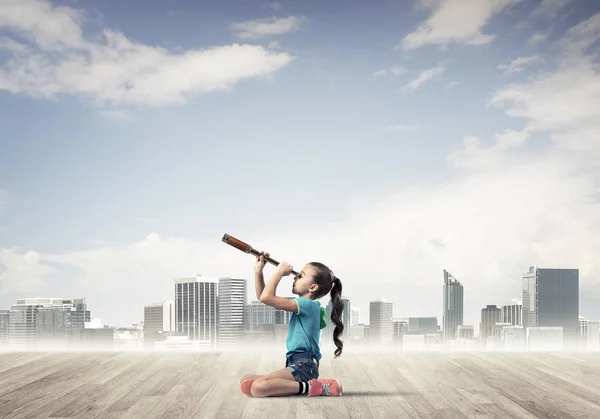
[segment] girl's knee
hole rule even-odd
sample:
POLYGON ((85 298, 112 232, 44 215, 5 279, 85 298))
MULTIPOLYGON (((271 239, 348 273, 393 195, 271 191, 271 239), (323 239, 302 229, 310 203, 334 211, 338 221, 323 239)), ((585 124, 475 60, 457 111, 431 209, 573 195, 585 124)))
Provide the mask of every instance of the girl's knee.
POLYGON ((259 397, 267 393, 269 389, 270 385, 269 380, 262 379, 258 379, 253 382, 251 388, 251 392, 253 396, 258 397, 259 397))

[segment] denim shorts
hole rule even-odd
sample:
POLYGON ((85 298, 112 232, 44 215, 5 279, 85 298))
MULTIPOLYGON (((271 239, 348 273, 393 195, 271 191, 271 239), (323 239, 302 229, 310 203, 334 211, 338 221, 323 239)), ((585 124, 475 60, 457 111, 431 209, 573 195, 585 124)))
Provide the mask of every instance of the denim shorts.
POLYGON ((286 369, 291 372, 297 382, 307 382, 313 379, 318 379, 319 375, 319 361, 307 352, 302 353, 297 353, 292 355, 286 359, 286 369))

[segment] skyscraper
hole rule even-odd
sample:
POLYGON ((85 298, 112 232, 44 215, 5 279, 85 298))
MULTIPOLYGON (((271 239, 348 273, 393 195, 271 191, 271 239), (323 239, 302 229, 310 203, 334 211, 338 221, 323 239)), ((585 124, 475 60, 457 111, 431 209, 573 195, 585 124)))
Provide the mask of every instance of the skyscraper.
POLYGON ((523 307, 521 299, 512 299, 509 303, 502 305, 502 323, 509 323, 514 326, 522 326, 523 323, 522 318, 522 309, 523 307))
POLYGON ((443 308, 443 340, 446 341, 455 339, 458 325, 463 325, 463 296, 464 292, 463 285, 447 271, 444 269, 443 308))
POLYGON ((346 335, 349 330, 351 323, 351 304, 349 299, 343 296, 342 297, 343 306, 342 315, 342 321, 344 328, 344 335, 345 333, 346 335))
POLYGON ((480 324, 479 335, 481 340, 486 340, 489 336, 493 336, 494 326, 496 323, 500 323, 502 319, 502 309, 494 305, 487 305, 486 308, 481 308, 481 320, 480 324))
POLYGON ((219 278, 218 293, 218 346, 220 350, 234 349, 238 346, 241 336, 244 332, 244 317, 246 302, 247 282, 245 279, 233 278, 219 278))
POLYGON ((577 339, 579 320, 579 269, 562 269, 540 268, 533 266, 522 276, 523 292, 523 327, 562 327, 564 340, 573 342, 577 339))
MULTIPOLYGON (((255 300, 245 306, 245 330, 250 331, 256 330, 260 325, 265 324, 271 325, 278 324, 288 324, 291 316, 291 312, 273 307, 255 300)), ((285 297, 289 299, 294 299, 291 297, 285 297)))
POLYGON ((38 297, 18 299, 17 303, 12 305, 9 316, 10 329, 9 336, 9 346, 26 349, 31 348, 56 347, 63 347, 80 345, 84 343, 85 322, 90 322, 90 313, 87 309, 87 305, 84 298, 73 299, 51 298, 38 297))
POLYGON ((369 341, 376 343, 391 343, 393 339, 393 303, 385 301, 384 299, 380 301, 370 301, 370 314, 369 337, 369 341))
POLYGON ((205 277, 200 275, 189 277, 174 279, 175 291, 175 324, 176 332, 180 335, 187 335, 191 341, 209 341, 211 349, 216 350, 217 334, 217 279, 205 277))
POLYGON ((522 324, 524 328, 537 326, 537 314, 536 316, 537 306, 536 302, 537 298, 537 273, 535 267, 531 266, 528 271, 522 275, 522 324))
POLYGON ((8 346, 9 344, 10 318, 10 310, 0 310, 0 347, 8 346))
POLYGON ((175 324, 174 305, 172 301, 166 301, 162 302, 148 304, 144 308, 144 332, 169 332, 175 330, 175 324))
POLYGON ((351 318, 350 325, 353 326, 358 325, 360 322, 360 309, 356 307, 351 307, 351 318))

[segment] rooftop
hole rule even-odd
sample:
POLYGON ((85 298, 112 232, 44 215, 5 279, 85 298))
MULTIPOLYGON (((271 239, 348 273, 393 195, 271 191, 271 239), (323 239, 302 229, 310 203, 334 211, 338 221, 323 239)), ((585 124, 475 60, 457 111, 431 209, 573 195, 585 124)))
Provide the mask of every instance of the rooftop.
POLYGON ((331 354, 325 353, 321 366, 321 378, 336 377, 342 380, 344 391, 343 397, 315 397, 297 396, 261 399, 248 397, 239 391, 238 382, 243 374, 267 373, 285 366, 284 352, 252 352, 245 349, 244 353, 192 353, 178 352, 148 353, 140 352, 48 353, 0 352, 0 418, 35 418, 58 417, 81 418, 255 418, 305 418, 310 414, 329 418, 434 417, 447 418, 486 417, 519 418, 538 417, 593 418, 600 412, 600 359, 599 354, 495 353, 358 353, 350 350, 334 361, 331 354))

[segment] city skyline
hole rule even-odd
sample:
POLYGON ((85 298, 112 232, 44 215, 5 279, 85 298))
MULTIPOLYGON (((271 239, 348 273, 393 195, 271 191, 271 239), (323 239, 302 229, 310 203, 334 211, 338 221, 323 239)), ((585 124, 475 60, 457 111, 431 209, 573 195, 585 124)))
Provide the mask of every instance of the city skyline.
MULTIPOLYGON (((599 142, 597 45, 600 28, 600 3, 580 0, 501 0, 494 2, 448 0, 308 2, 296 0, 275 3, 260 0, 168 3, 151 0, 144 3, 144 12, 130 2, 51 0, 0 2, 0 139, 0 307, 7 307, 18 298, 51 295, 82 295, 110 323, 135 323, 144 304, 171 293, 169 279, 199 273, 213 277, 251 277, 253 260, 220 242, 226 232, 299 267, 316 260, 331 267, 368 320, 369 302, 391 295, 403 314, 440 317, 439 271, 447 268, 465 285, 464 323, 478 325, 481 308, 519 298, 522 272, 529 265, 580 269, 580 312, 600 319, 600 255, 599 142)), ((280 293, 290 292, 290 278, 281 280, 280 293)))
MULTIPOLYGON (((290 315, 252 299, 248 305, 247 279, 226 277, 216 279, 198 275, 174 279, 174 301, 155 302, 144 305, 144 317, 141 323, 123 327, 103 325, 100 319, 92 317, 84 299, 19 299, 8 311, 0 310, 0 339, 4 348, 23 350, 77 350, 81 349, 150 350, 167 350, 234 351, 261 342, 275 344, 284 340, 290 315)), ((443 269, 444 318, 441 326, 436 317, 394 316, 393 303, 384 299, 370 302, 370 323, 366 325, 354 316, 356 310, 348 297, 342 297, 344 304, 342 319, 345 326, 344 341, 350 345, 371 345, 408 352, 442 349, 450 350, 519 351, 558 350, 595 351, 600 343, 599 322, 572 312, 578 307, 578 270, 557 270, 531 266, 523 275, 522 299, 513 299, 501 307, 489 304, 481 310, 479 334, 474 333, 475 326, 461 323, 464 288, 452 274, 443 269), (536 305, 522 309, 522 302, 531 299, 536 305)), ((324 349, 332 345, 330 325, 323 330, 322 343, 324 349)), ((331 308, 329 303, 325 311, 330 314, 331 308)))
MULTIPOLYGON (((573 272, 577 273, 577 279, 574 284, 577 292, 569 291, 567 287, 555 285, 556 290, 548 289, 549 284, 539 283, 545 291, 545 299, 558 299, 575 295, 575 302, 568 301, 577 308, 579 304, 579 285, 577 269, 550 269, 531 265, 522 275, 521 298, 514 298, 500 305, 482 303, 480 321, 473 324, 464 321, 464 288, 458 279, 445 269, 443 271, 442 316, 432 315, 418 315, 401 312, 394 303, 386 298, 370 301, 368 310, 362 310, 346 295, 341 295, 344 304, 343 321, 346 328, 344 335, 351 336, 349 329, 351 315, 361 325, 371 326, 370 317, 375 312, 375 324, 377 339, 381 337, 387 342, 393 339, 385 333, 392 333, 392 323, 411 319, 435 319, 442 341, 452 340, 458 337, 458 327, 471 327, 478 338, 484 340, 495 333, 495 324, 530 327, 535 326, 553 326, 566 328, 566 336, 574 336, 578 334, 577 329, 581 329, 581 319, 587 322, 591 318, 576 310, 576 314, 572 315, 572 310, 567 307, 564 315, 545 303, 540 305, 542 316, 540 321, 527 319, 527 310, 533 310, 531 316, 537 317, 538 306, 530 307, 524 301, 531 299, 537 302, 537 294, 530 295, 529 290, 532 286, 538 287, 537 282, 530 279, 548 272, 555 278, 562 278, 562 273, 572 278, 573 272), (364 320, 365 312, 369 315, 368 320, 364 320), (363 312, 362 321, 359 312, 363 312)), ((169 330, 186 335, 192 340, 201 339, 196 329, 204 328, 202 336, 211 336, 214 341, 222 340, 217 318, 238 320, 226 322, 225 340, 233 339, 233 348, 236 344, 236 334, 247 326, 245 316, 255 316, 247 310, 255 304, 266 306, 252 297, 253 293, 248 287, 249 279, 228 277, 214 278, 198 274, 194 276, 174 278, 176 298, 144 303, 144 319, 147 312, 155 307, 160 309, 153 313, 167 312, 166 303, 170 304, 169 330), (188 314, 182 312, 184 304, 199 304, 199 312, 188 314), (182 322, 182 317, 190 317, 192 322, 185 327, 182 322), (231 287, 235 283, 234 287, 240 291, 234 291, 231 287), (237 306, 235 301, 243 297, 237 306)), ((326 309, 328 323, 323 333, 331 334, 333 330, 330 319, 331 311, 331 303, 323 304, 321 299, 321 306, 326 309)), ((112 327, 128 327, 131 325, 115 324, 112 327)), ((133 323, 145 323, 143 319, 133 323)), ((101 316, 93 317, 102 320, 101 316)), ((328 334, 325 340, 330 341, 328 334)))

